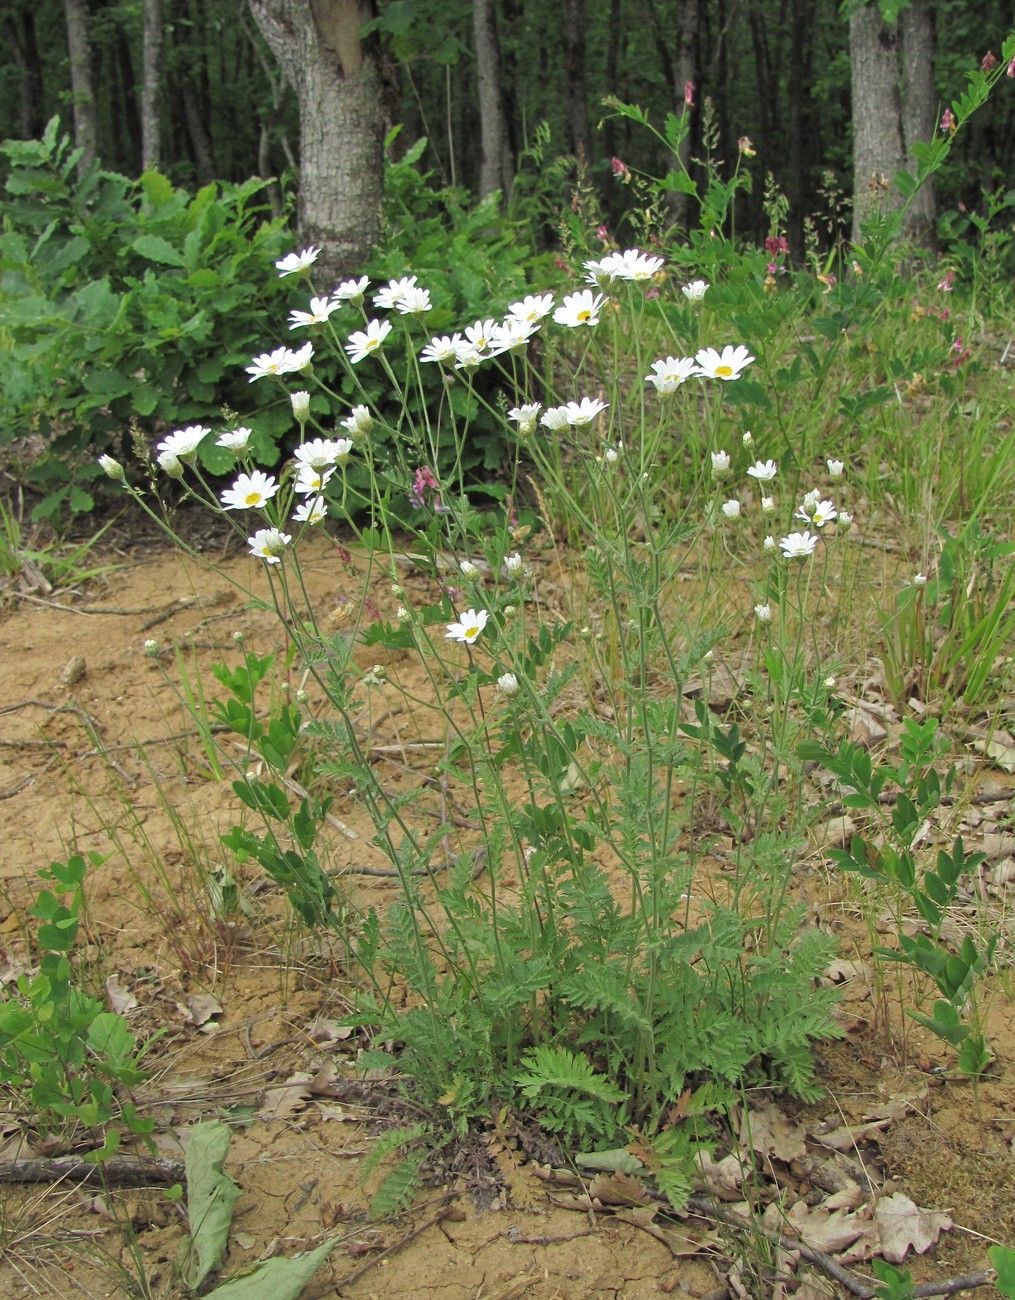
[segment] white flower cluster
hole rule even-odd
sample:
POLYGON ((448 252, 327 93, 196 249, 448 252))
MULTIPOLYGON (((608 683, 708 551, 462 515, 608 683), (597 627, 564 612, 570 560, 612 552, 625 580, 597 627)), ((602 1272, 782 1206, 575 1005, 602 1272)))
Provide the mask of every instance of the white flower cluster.
POLYGON ((755 360, 745 345, 727 345, 721 353, 712 347, 700 349, 694 358, 678 358, 670 357, 654 362, 652 366, 653 373, 644 377, 647 383, 652 384, 660 395, 670 395, 689 378, 696 377, 719 379, 728 382, 740 378, 745 368, 755 360))

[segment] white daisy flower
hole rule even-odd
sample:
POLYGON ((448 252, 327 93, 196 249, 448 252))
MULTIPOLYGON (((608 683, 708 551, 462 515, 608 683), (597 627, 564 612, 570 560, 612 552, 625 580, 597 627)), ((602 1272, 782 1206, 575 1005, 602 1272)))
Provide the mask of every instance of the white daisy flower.
POLYGON ((590 290, 584 290, 564 297, 563 304, 555 309, 553 316, 554 322, 572 328, 584 326, 593 327, 599 323, 599 315, 603 306, 607 300, 603 294, 595 294, 590 290))
POLYGON ((309 327, 325 323, 331 314, 339 308, 340 303, 321 297, 312 297, 309 304, 310 310, 306 311, 293 310, 289 315, 290 330, 309 327))
POLYGON ((309 498, 299 504, 294 511, 292 517, 293 522, 315 525, 327 518, 328 509, 327 504, 323 496, 319 496, 315 498, 309 498))
POLYGON ((475 642, 485 627, 489 616, 487 610, 483 609, 479 610, 469 609, 462 614, 459 621, 448 624, 445 639, 451 640, 470 645, 475 642))
POLYGON ((769 459, 763 462, 759 460, 751 467, 747 469, 746 473, 760 482, 768 482, 772 480, 776 477, 778 470, 776 463, 773 460, 769 459))
POLYGON ((541 403, 530 403, 511 409, 508 413, 508 418, 516 422, 519 427, 519 433, 523 435, 531 434, 535 430, 537 417, 541 409, 541 403))
POLYGON ((672 393, 689 378, 699 373, 697 365, 693 358, 680 358, 669 357, 652 363, 653 374, 645 376, 646 382, 653 384, 660 395, 672 393))
POLYGON ((308 247, 299 252, 293 252, 281 259, 276 261, 275 265, 281 278, 291 274, 297 274, 307 270, 317 259, 321 250, 321 247, 308 247))
POLYGON ((216 440, 216 445, 232 451, 236 454, 241 454, 247 451, 252 431, 249 427, 241 427, 222 433, 216 440))
POLYGON ((715 348, 705 348, 698 351, 695 359, 700 368, 699 372, 703 377, 720 379, 727 382, 739 378, 744 368, 755 360, 744 345, 727 345, 720 354, 715 348))
POLYGON ((792 533, 782 539, 779 544, 781 550, 786 558, 804 558, 812 555, 817 544, 818 536, 806 531, 792 533))
POLYGON ((436 362, 449 365, 454 363, 458 360, 459 348, 463 340, 461 334, 456 333, 451 336, 435 336, 423 348, 420 353, 420 360, 424 362, 436 362))
POLYGON ((201 425, 194 425, 173 432, 157 444, 157 451, 174 455, 181 461, 185 463, 191 463, 196 455, 198 446, 211 430, 201 425))
POLYGON ((584 396, 579 402, 569 401, 564 407, 566 423, 573 426, 584 426, 590 424, 594 418, 608 407, 608 403, 599 399, 593 399, 584 396))
POLYGON ((540 425, 552 431, 558 431, 567 427, 568 423, 566 406, 547 408, 539 420, 540 425))
POLYGON ((279 564, 285 549, 292 541, 291 535, 283 533, 276 527, 257 530, 252 536, 247 539, 251 554, 265 560, 270 564, 279 564))
POLYGON ((335 290, 332 296, 334 301, 340 304, 347 303, 356 307, 361 306, 364 300, 366 290, 370 283, 368 277, 364 276, 357 280, 350 279, 341 283, 335 290))
POLYGON ((551 293, 539 295, 529 295, 519 302, 511 304, 508 310, 508 316, 531 324, 544 319, 554 308, 554 299, 551 293))
POLYGON ((397 308, 409 290, 415 288, 417 281, 417 276, 410 276, 391 280, 387 286, 379 290, 373 297, 373 303, 378 309, 389 310, 397 308))
POLYGON ((391 321, 380 322, 376 320, 370 320, 365 331, 356 331, 351 334, 345 347, 352 364, 357 364, 370 356, 381 348, 392 328, 391 321))
POLYGON ((219 495, 225 509, 232 510, 261 508, 277 493, 278 486, 274 478, 255 468, 250 474, 243 473, 238 476, 231 488, 226 489, 219 495))

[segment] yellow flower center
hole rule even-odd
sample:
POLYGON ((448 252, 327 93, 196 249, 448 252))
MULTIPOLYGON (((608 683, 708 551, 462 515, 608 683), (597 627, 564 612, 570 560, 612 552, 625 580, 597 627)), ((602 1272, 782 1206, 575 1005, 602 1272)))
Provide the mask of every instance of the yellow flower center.
POLYGON ((478 637, 480 630, 479 626, 473 625, 471 626, 466 626, 463 630, 466 641, 471 641, 478 637))
POLYGON ((728 377, 732 375, 733 371, 732 367, 721 365, 716 367, 715 374, 719 377, 728 377))
POLYGON ((261 497, 259 492, 251 491, 245 498, 245 505, 249 507, 254 507, 260 504, 261 497))
POLYGON ((380 339, 376 338, 371 338, 365 343, 364 348, 365 351, 371 351, 377 348, 380 344, 380 339))
POLYGON ((587 323, 591 317, 591 312, 588 310, 582 310, 577 315, 577 320, 582 323, 587 323))

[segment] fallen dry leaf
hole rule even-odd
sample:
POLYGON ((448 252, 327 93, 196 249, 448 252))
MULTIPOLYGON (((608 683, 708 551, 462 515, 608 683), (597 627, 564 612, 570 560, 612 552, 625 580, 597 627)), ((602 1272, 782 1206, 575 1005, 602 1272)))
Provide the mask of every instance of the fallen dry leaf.
POLYGON ((177 1007, 184 1014, 186 1023, 196 1026, 202 1026, 212 1019, 222 1014, 222 1004, 210 994, 196 993, 185 995, 182 1000, 177 1002, 177 1007))
POLYGON ((742 1199, 742 1185, 744 1177, 744 1160, 737 1152, 728 1155, 718 1162, 714 1162, 708 1151, 700 1151, 695 1158, 707 1191, 721 1201, 738 1201, 742 1199))
POLYGON ((811 1209, 802 1201, 798 1201, 791 1208, 786 1220, 793 1233, 806 1245, 827 1254, 836 1254, 852 1244, 866 1233, 873 1234, 873 1225, 857 1215, 841 1209, 830 1212, 821 1206, 811 1209))
POLYGON ((591 1181, 588 1188, 589 1195, 603 1205, 646 1206, 651 1200, 640 1178, 621 1172, 597 1174, 591 1181))
POLYGON ((854 1126, 844 1126, 826 1133, 812 1133, 813 1138, 824 1147, 841 1152, 850 1152, 862 1141, 888 1126, 890 1120, 886 1118, 854 1126))
POLYGON ((945 1213, 919 1209, 913 1201, 901 1193, 896 1193, 880 1200, 875 1209, 875 1219, 878 1231, 881 1252, 886 1260, 893 1264, 901 1263, 911 1248, 917 1255, 926 1252, 937 1240, 941 1232, 951 1229, 954 1224, 945 1213))
POLYGON ((774 1104, 770 1103, 749 1112, 741 1112, 739 1136, 742 1147, 749 1143, 751 1149, 766 1157, 774 1157, 786 1163, 806 1155, 805 1132, 803 1126, 791 1120, 774 1104))
POLYGON ((119 978, 116 974, 112 974, 105 980, 105 989, 109 1002, 110 1010, 117 1014, 124 1015, 138 1006, 137 1000, 129 990, 121 984, 119 978))
POLYGON ((303 1109, 310 1094, 309 1084, 313 1077, 311 1073, 296 1073, 280 1085, 271 1085, 265 1089, 264 1100, 261 1106, 256 1112, 256 1118, 263 1120, 276 1120, 285 1119, 303 1109))
POLYGON ((621 1209, 614 1214, 613 1218, 640 1228, 664 1244, 675 1258, 690 1257, 719 1246, 719 1235, 715 1230, 700 1233, 676 1226, 666 1226, 656 1221, 654 1207, 645 1207, 633 1209, 621 1209))

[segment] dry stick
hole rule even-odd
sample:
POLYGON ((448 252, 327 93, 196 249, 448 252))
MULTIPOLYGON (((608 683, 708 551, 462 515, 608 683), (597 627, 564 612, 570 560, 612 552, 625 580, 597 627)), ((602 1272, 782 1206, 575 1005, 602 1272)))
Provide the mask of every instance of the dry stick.
MULTIPOLYGON (((703 1196, 691 1196, 687 1203, 689 1208, 702 1215, 742 1229, 747 1228, 758 1232, 775 1245, 792 1252, 799 1252, 802 1258, 815 1265, 840 1284, 851 1294, 863 1300, 873 1300, 877 1293, 868 1283, 824 1253, 816 1250, 793 1238, 767 1229, 756 1221, 750 1224, 742 1217, 730 1212, 703 1196)), ((995 1276, 993 1269, 945 1281, 924 1283, 914 1287, 913 1297, 930 1297, 953 1294, 964 1289, 972 1289, 992 1284, 995 1276)))
MULTIPOLYGON (((440 1223, 451 1213, 453 1205, 446 1203, 438 1212, 391 1246, 371 1257, 358 1268, 335 1285, 336 1294, 341 1294, 344 1288, 352 1285, 364 1274, 383 1260, 410 1244, 431 1227, 440 1223)), ((447 1202, 457 1198, 458 1192, 448 1192, 441 1199, 447 1202)))
POLYGON ((0 715, 16 711, 28 707, 38 707, 51 712, 70 712, 76 714, 80 717, 98 733, 104 732, 107 728, 96 719, 79 707, 70 703, 54 704, 35 699, 29 699, 0 708, 0 715))
POLYGON ((101 1163, 93 1163, 79 1157, 31 1158, 0 1161, 0 1182, 57 1182, 65 1179, 87 1181, 101 1175, 106 1181, 124 1186, 144 1186, 154 1182, 171 1184, 185 1181, 184 1163, 164 1158, 148 1158, 125 1155, 107 1159, 101 1163))

